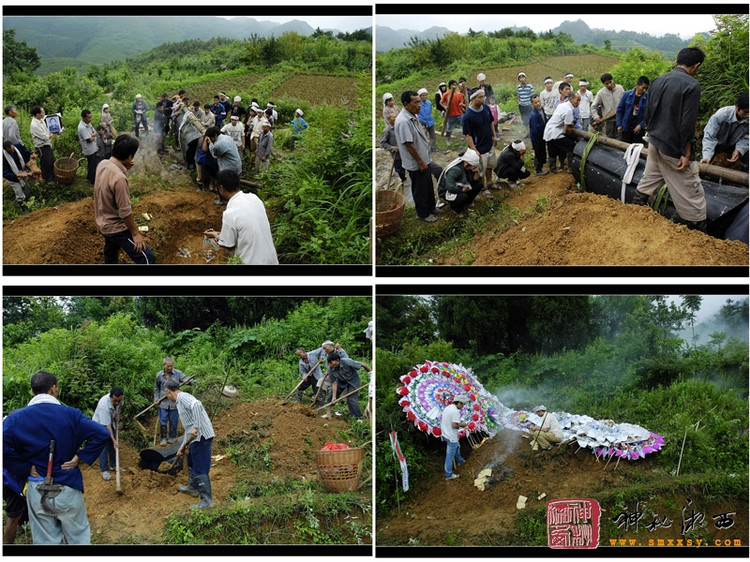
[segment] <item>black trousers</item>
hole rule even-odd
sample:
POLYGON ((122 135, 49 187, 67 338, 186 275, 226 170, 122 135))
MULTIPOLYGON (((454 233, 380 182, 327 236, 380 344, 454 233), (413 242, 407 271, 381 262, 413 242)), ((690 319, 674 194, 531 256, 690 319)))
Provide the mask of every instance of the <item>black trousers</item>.
POLYGON ((87 180, 92 186, 94 183, 96 172, 96 168, 101 159, 97 153, 87 156, 87 180))
POLYGON ((434 213, 436 208, 436 203, 432 176, 438 177, 442 171, 442 167, 431 161, 426 170, 408 171, 412 182, 411 188, 417 214, 418 217, 424 219, 434 213))
POLYGON ((53 181, 55 179, 54 170, 54 155, 51 146, 46 145, 39 148, 38 150, 40 154, 40 160, 39 165, 42 173, 42 177, 45 182, 53 181))
POLYGON ((130 231, 126 230, 118 233, 104 235, 105 241, 104 254, 105 264, 118 264, 119 249, 123 249, 135 264, 155 264, 156 260, 154 254, 148 246, 143 252, 136 252, 130 231))
POLYGON ((558 158, 561 165, 565 162, 566 156, 572 154, 576 143, 565 135, 561 138, 548 141, 548 147, 550 159, 550 167, 555 166, 555 159, 558 158))
POLYGON ((540 143, 532 143, 534 150, 534 154, 535 172, 541 172, 544 165, 547 161, 547 143, 543 141, 540 143))
POLYGON ((447 201, 454 212, 458 213, 462 212, 465 208, 473 202, 476 197, 482 190, 482 181, 475 181, 471 182, 471 189, 468 191, 459 193, 454 201, 447 201))

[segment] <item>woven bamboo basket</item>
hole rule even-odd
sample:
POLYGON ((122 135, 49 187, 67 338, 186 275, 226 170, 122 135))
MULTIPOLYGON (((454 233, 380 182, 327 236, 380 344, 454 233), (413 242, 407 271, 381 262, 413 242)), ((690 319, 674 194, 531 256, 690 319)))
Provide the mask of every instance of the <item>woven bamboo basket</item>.
POLYGON ((326 451, 315 451, 315 458, 321 483, 326 491, 335 493, 356 490, 359 486, 361 468, 364 457, 364 448, 360 448, 326 451))
POLYGON ((399 229, 405 206, 405 201, 403 195, 395 191, 385 190, 378 190, 376 193, 376 236, 381 239, 393 234, 399 229))
POLYGON ((79 164, 79 161, 72 157, 72 154, 71 157, 63 157, 54 162, 54 173, 56 178, 62 183, 69 184, 74 181, 79 164))

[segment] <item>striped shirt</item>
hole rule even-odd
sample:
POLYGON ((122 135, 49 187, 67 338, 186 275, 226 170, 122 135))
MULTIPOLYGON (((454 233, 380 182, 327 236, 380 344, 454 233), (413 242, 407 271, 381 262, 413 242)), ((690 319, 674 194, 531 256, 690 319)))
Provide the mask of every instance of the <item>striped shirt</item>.
POLYGON ((518 102, 519 106, 527 106, 531 105, 531 96, 535 93, 532 85, 527 83, 526 85, 517 84, 517 88, 518 102))
POLYGON ((201 402, 189 393, 180 391, 176 400, 179 418, 184 428, 185 434, 183 445, 185 444, 191 431, 194 427, 198 427, 198 434, 195 440, 199 440, 203 438, 207 439, 216 437, 210 420, 201 402))

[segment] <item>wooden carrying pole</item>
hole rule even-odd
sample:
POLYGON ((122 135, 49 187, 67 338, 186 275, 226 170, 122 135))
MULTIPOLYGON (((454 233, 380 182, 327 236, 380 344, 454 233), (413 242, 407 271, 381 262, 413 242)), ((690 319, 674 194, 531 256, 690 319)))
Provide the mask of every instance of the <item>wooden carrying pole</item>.
MULTIPOLYGON (((709 164, 699 163, 699 168, 700 174, 722 179, 748 187, 749 183, 749 177, 748 173, 709 164)), ((600 135, 597 139, 598 143, 624 151, 628 149, 629 144, 621 141, 600 135)), ((593 133, 576 129, 572 132, 579 137, 589 140, 593 137, 593 133)), ((640 157, 645 159, 648 154, 648 148, 644 146, 640 153, 640 157)))
POLYGON ((119 418, 116 423, 116 438, 118 444, 115 450, 116 463, 116 492, 122 493, 121 481, 120 466, 119 444, 120 442, 119 418))
POLYGON ((451 93, 449 97, 447 106, 445 112, 444 120, 443 125, 441 129, 441 136, 445 136, 445 132, 446 130, 449 110, 453 99, 456 88, 455 87, 451 89, 451 93))
POLYGON ((333 405, 345 398, 367 387, 369 385, 364 385, 344 395, 339 397, 331 402, 323 406, 319 407, 316 411, 333 405))

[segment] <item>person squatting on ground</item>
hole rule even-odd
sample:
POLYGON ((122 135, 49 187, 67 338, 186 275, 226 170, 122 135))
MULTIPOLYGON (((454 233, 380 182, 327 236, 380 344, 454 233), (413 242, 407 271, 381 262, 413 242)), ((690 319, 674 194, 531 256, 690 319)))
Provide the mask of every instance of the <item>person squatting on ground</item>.
POLYGON ((532 450, 537 451, 541 445, 542 450, 552 450, 552 444, 561 443, 563 436, 562 429, 555 415, 547 412, 545 405, 539 405, 533 409, 537 417, 541 419, 539 425, 531 424, 529 428, 531 432, 532 436, 531 444, 532 450))
MULTIPOLYGON (((167 357, 163 359, 163 366, 162 370, 158 372, 155 378, 154 391, 154 402, 161 400, 159 404, 158 414, 161 440, 159 445, 164 446, 177 442, 178 423, 179 419, 176 405, 166 398, 166 383, 170 380, 175 380, 181 384, 189 378, 181 371, 174 368, 173 358, 167 357)), ((192 380, 184 384, 192 384, 192 380)))
POLYGON ((361 367, 371 374, 371 367, 363 362, 355 361, 347 357, 342 357, 339 353, 334 351, 327 356, 328 369, 332 382, 332 394, 335 396, 342 396, 349 394, 347 398, 348 411, 350 416, 360 422, 362 415, 358 400, 358 392, 354 392, 362 385, 358 372, 361 367))
POLYGON ((105 264, 118 264, 119 249, 123 249, 136 264, 156 264, 155 257, 140 233, 132 215, 129 187, 126 172, 133 166, 134 158, 139 146, 139 140, 130 135, 122 133, 114 142, 111 158, 101 162, 97 169, 94 187, 94 203, 96 223, 105 239, 104 254, 105 264))
POLYGON ((643 138, 645 134, 645 130, 643 121, 648 99, 648 90, 650 82, 647 76, 640 76, 637 80, 636 87, 625 92, 619 102, 616 115, 616 130, 620 134, 620 138, 623 142, 632 143, 643 143, 643 138))
POLYGON ((521 140, 514 140, 502 150, 494 171, 498 178, 507 179, 508 185, 512 188, 517 188, 519 180, 529 178, 530 172, 525 168, 525 164, 523 159, 526 151, 526 144, 521 140))
POLYGON ((200 503, 189 506, 195 510, 213 506, 212 489, 209 475, 210 469, 212 444, 215 434, 210 420, 201 402, 190 394, 181 391, 179 382, 173 378, 166 383, 166 394, 169 401, 176 403, 179 417, 185 431, 185 437, 182 444, 176 454, 177 460, 189 451, 188 462, 188 486, 179 485, 178 490, 193 496, 200 496, 200 503))
POLYGON ((641 205, 647 205, 649 200, 666 183, 676 209, 673 221, 687 224, 689 228, 706 232, 706 201, 693 146, 696 122, 700 104, 700 85, 694 77, 706 56, 699 48, 686 48, 679 51, 675 67, 669 72, 661 75, 654 80, 650 87, 649 98, 644 117, 644 123, 648 132, 649 149, 645 169, 632 202, 641 205))
POLYGON ((110 436, 104 427, 88 418, 77 409, 62 405, 57 398, 60 394, 57 378, 49 372, 39 371, 31 377, 31 388, 33 396, 28 405, 8 415, 3 422, 3 468, 19 483, 28 480, 27 493, 27 504, 33 544, 91 544, 91 532, 83 496, 83 479, 78 465, 82 461, 90 465, 96 460, 110 436), (43 501, 59 513, 48 513, 42 504, 43 492, 37 487, 44 483, 52 440, 55 448, 52 464, 52 483, 61 485, 61 491, 54 497, 48 497, 43 501))
POLYGON ((464 153, 449 164, 444 169, 438 181, 438 195, 447 201, 453 211, 458 217, 462 217, 462 211, 472 203, 483 187, 482 177, 479 170, 479 156, 473 149, 467 149, 464 153))
POLYGON ((724 153, 730 156, 726 160, 729 164, 739 163, 739 169, 748 172, 748 93, 744 93, 738 97, 735 105, 721 108, 711 116, 705 128, 702 143, 702 156, 701 163, 713 163, 714 156, 718 153, 724 153))
POLYGON ((458 467, 466 461, 461 455, 458 433, 458 429, 467 427, 467 422, 462 422, 460 411, 470 399, 465 395, 461 394, 455 396, 452 404, 451 404, 444 409, 441 420, 441 439, 446 442, 446 455, 444 465, 444 474, 446 480, 452 480, 458 478, 460 475, 453 472, 453 460, 458 467))
MULTIPOLYGON (((117 425, 119 421, 121 412, 124 405, 124 393, 122 388, 116 387, 112 387, 109 393, 101 397, 97 404, 92 420, 104 426, 109 433, 110 438, 106 443, 99 457, 100 472, 103 480, 108 481, 112 478, 109 472, 110 467, 116 467, 116 462, 115 451, 119 446, 119 435, 117 431, 117 425)), ((119 471, 124 472, 122 468, 119 471)))
POLYGON ((278 260, 265 207, 262 201, 254 193, 245 193, 240 190, 240 177, 235 171, 227 169, 218 172, 216 179, 220 197, 227 200, 226 210, 223 212, 221 232, 217 232, 213 229, 207 229, 203 235, 215 239, 218 244, 229 249, 234 249, 235 256, 239 256, 245 265, 278 265, 278 260))
POLYGON ((427 135, 417 118, 421 104, 420 96, 414 91, 409 90, 402 93, 401 100, 404 107, 397 117, 394 125, 399 151, 404 169, 408 171, 411 179, 411 189, 416 211, 418 218, 427 222, 434 222, 439 219, 434 213, 438 212, 436 205, 432 176, 438 177, 442 171, 441 167, 431 160, 427 135))
POLYGON ((22 212, 28 214, 30 211, 25 202, 27 198, 31 196, 29 183, 26 180, 32 175, 31 170, 27 171, 27 165, 31 158, 31 153, 27 151, 23 152, 24 146, 17 147, 9 140, 3 140, 3 176, 10 184, 16 199, 16 203, 22 212))

